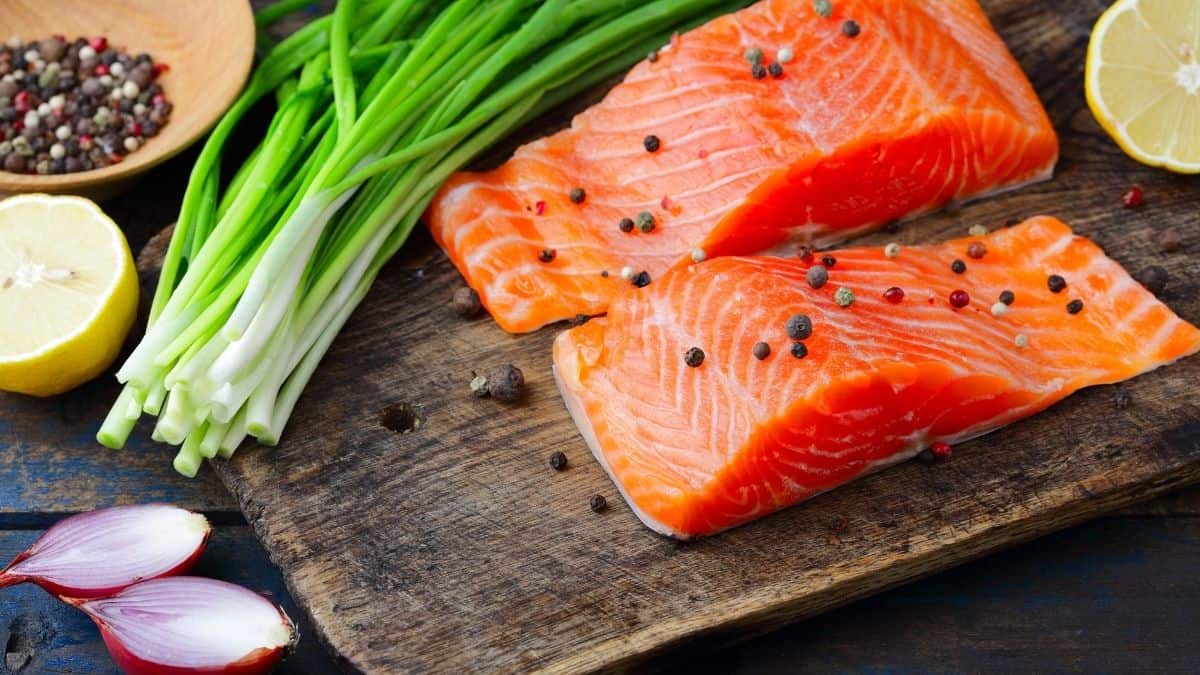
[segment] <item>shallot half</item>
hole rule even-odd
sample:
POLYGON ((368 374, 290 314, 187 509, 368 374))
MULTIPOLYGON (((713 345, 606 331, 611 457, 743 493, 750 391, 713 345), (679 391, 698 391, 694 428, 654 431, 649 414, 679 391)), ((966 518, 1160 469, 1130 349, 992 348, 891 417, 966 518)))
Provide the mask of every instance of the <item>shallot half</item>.
POLYGON ((31 547, 0 573, 0 588, 24 582, 31 582, 39 585, 52 594, 77 598, 93 598, 111 595, 141 581, 186 573, 202 552, 211 533, 211 527, 203 515, 165 504, 147 504, 109 508, 73 516, 61 521, 46 531, 31 547))
POLYGON ((264 597, 242 587, 221 581, 195 577, 171 577, 137 584, 110 598, 65 600, 86 613, 98 626, 106 645, 116 664, 130 675, 182 675, 196 673, 223 673, 233 675, 256 675, 269 672, 299 639, 294 624, 284 612, 264 597))

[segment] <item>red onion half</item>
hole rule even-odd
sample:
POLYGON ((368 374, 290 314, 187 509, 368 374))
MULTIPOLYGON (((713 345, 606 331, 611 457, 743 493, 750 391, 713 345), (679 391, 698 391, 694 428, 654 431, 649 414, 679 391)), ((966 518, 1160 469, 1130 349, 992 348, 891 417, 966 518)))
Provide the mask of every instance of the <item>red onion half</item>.
POLYGON ((92 598, 110 595, 141 581, 187 572, 202 552, 211 533, 211 528, 205 516, 163 503, 109 508, 70 517, 54 525, 0 574, 0 588, 28 581, 39 585, 55 595, 79 598, 92 598))
POLYGON ((195 577, 174 577, 154 580, 134 585, 114 596, 107 598, 68 601, 89 615, 97 625, 116 664, 130 675, 181 675, 197 673, 224 673, 232 675, 256 675, 269 672, 296 643, 298 636, 294 624, 281 609, 262 596, 242 587, 221 581, 195 577))

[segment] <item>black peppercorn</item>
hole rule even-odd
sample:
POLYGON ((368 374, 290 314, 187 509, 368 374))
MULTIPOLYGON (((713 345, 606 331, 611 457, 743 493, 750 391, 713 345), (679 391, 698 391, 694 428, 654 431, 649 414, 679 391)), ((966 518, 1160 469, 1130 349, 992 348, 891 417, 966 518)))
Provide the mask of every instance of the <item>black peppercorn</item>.
POLYGON ((467 287, 462 287, 455 291, 453 298, 453 306, 455 311, 460 317, 469 318, 476 316, 480 311, 482 307, 480 298, 478 294, 474 289, 467 287))
POLYGON ((1161 296, 1165 290, 1169 277, 1168 273, 1165 268, 1156 265, 1146 268, 1138 277, 1138 281, 1149 291, 1156 296, 1161 296))
POLYGON ((563 471, 567 466, 568 461, 564 453, 557 451, 549 457, 549 466, 556 471, 563 471))
POLYGON ((644 147, 647 152, 653 153, 658 151, 661 146, 661 140, 655 135, 649 135, 644 138, 644 147))
POLYGON ((703 364, 705 357, 705 353, 699 347, 692 347, 685 352, 684 359, 686 365, 692 368, 696 368, 703 364))
POLYGON ((503 402, 515 402, 521 398, 525 381, 522 371, 514 365, 506 364, 493 370, 487 377, 488 388, 492 397, 503 402))
POLYGON ((1057 274, 1053 274, 1048 277, 1047 284, 1050 291, 1054 293, 1059 293, 1067 287, 1067 282, 1063 277, 1057 274))
POLYGON ((797 314, 790 317, 786 323, 786 331, 788 336, 792 339, 798 341, 806 340, 812 335, 813 327, 811 318, 803 314, 797 314))
POLYGON ((592 511, 596 513, 602 513, 607 507, 607 501, 603 495, 593 495, 589 501, 589 506, 592 511))
POLYGON ((951 267, 952 271, 957 274, 963 274, 966 270, 966 265, 961 259, 957 259, 952 262, 951 267))

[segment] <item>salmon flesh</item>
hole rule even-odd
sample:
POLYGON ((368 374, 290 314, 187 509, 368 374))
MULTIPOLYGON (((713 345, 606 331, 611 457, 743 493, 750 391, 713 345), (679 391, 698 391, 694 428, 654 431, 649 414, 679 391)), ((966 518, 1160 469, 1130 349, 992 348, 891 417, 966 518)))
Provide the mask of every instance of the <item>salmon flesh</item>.
POLYGON ((1179 318, 1096 246, 1056 219, 1041 217, 983 236, 890 251, 874 247, 832 250, 833 260, 763 257, 726 257, 673 269, 644 289, 617 297, 607 315, 560 334, 554 345, 554 368, 566 403, 589 446, 644 524, 663 534, 684 538, 711 534, 771 513, 875 470, 909 458, 936 442, 962 442, 1036 413, 1083 387, 1124 380, 1200 351, 1200 330, 1179 318), (817 289, 810 281, 827 275, 829 281, 817 289))
POLYGON ((503 329, 520 333, 581 314, 600 315, 633 283, 656 278, 690 258, 756 254, 808 244, 828 245, 896 219, 1049 178, 1058 155, 1057 137, 1028 80, 974 0, 834 0, 830 17, 818 16, 811 0, 766 0, 683 34, 639 65, 598 104, 574 118, 571 128, 521 147, 510 161, 489 173, 457 173, 435 199, 427 218, 434 236, 503 329))

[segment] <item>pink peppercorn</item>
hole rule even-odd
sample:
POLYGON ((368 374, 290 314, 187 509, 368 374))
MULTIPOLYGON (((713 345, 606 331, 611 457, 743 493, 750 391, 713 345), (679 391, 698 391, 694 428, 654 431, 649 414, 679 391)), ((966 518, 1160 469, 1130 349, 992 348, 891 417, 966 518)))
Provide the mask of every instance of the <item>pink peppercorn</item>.
POLYGON ((903 301, 905 294, 902 288, 896 287, 889 287, 883 294, 884 299, 891 304, 898 304, 903 301))
POLYGON ((931 445, 930 449, 935 459, 940 461, 944 461, 950 459, 952 455, 952 446, 943 442, 938 442, 931 445))
POLYGON ((961 309, 969 304, 970 300, 968 293, 962 290, 956 290, 950 293, 949 300, 950 304, 957 309, 961 309))

